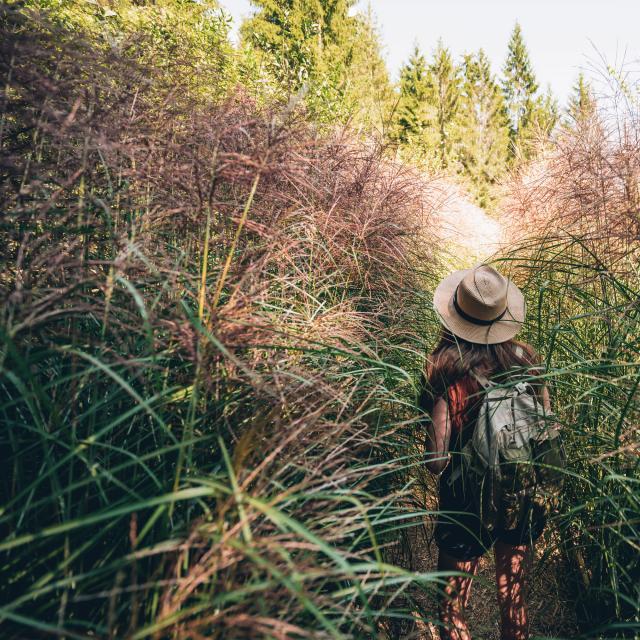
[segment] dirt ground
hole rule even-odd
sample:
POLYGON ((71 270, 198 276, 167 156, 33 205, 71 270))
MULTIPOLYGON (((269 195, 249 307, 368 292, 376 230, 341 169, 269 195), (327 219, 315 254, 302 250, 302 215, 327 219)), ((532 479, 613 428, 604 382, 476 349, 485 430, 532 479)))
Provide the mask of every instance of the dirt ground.
POLYGON ((474 204, 460 188, 445 180, 434 182, 434 191, 435 209, 437 213, 437 233, 445 248, 442 260, 451 270, 469 268, 488 260, 504 246, 505 234, 501 222, 497 219, 488 215, 483 209, 474 204))

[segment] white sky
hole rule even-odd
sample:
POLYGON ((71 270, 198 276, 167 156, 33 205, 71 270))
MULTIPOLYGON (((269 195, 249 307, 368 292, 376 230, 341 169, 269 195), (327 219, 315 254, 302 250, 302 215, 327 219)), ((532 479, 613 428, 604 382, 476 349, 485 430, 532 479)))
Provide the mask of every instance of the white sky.
MULTIPOLYGON (((602 70, 601 57, 618 69, 623 63, 637 71, 640 66, 640 0, 369 0, 359 0, 358 8, 365 10, 369 3, 376 18, 384 46, 385 57, 393 78, 397 79, 399 67, 408 57, 416 41, 425 53, 431 54, 440 36, 457 58, 463 53, 483 47, 492 61, 494 72, 499 72, 505 59, 508 39, 516 21, 520 22, 537 78, 543 90, 549 83, 555 95, 564 103, 580 70, 591 75, 594 64, 602 70)), ((232 14, 236 29, 243 17, 252 13, 250 0, 218 0, 232 14)))

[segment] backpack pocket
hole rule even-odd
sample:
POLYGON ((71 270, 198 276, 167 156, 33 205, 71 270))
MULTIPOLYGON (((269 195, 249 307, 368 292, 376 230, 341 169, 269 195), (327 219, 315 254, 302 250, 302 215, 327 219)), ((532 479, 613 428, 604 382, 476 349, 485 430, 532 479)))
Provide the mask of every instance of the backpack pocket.
POLYGON ((539 487, 539 491, 550 504, 556 504, 564 481, 564 471, 566 464, 566 459, 561 437, 557 429, 547 429, 544 438, 532 441, 532 461, 535 468, 536 476, 539 487))
POLYGON ((505 428, 500 434, 499 461, 500 509, 499 525, 502 529, 511 530, 519 526, 524 520, 529 500, 536 488, 536 474, 531 464, 532 450, 531 442, 528 437, 529 427, 524 424, 520 430, 517 425, 512 425, 510 429, 505 428))

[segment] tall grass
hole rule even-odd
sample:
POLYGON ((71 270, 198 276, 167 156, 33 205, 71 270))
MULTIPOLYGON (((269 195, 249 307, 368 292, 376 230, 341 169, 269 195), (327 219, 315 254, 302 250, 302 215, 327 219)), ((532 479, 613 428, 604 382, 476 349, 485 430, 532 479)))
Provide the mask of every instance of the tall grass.
POLYGON ((415 388, 407 369, 419 361, 421 302, 408 294, 435 272, 434 243, 428 235, 429 186, 411 171, 383 160, 380 149, 355 144, 341 134, 320 139, 295 107, 260 109, 241 93, 213 101, 183 85, 167 86, 168 68, 157 78, 134 51, 147 43, 132 41, 120 49, 102 48, 17 6, 2 8, 2 236, 0 391, 2 473, 0 616, 3 637, 339 637, 373 635, 410 612, 399 596, 410 584, 429 590, 438 577, 414 574, 389 562, 389 546, 398 545, 393 531, 421 517, 407 512, 407 470, 417 463, 417 453, 405 446, 415 388))
POLYGON ((632 109, 611 111, 603 101, 599 112, 560 134, 548 155, 516 176, 511 186, 509 206, 521 234, 519 242, 505 258, 529 294, 529 338, 546 356, 548 379, 567 442, 569 469, 563 507, 555 519, 559 530, 558 543, 568 559, 579 622, 586 637, 636 637, 640 629, 640 490, 640 444, 638 426, 640 418, 640 225, 638 191, 640 175, 640 142, 637 113, 632 109))

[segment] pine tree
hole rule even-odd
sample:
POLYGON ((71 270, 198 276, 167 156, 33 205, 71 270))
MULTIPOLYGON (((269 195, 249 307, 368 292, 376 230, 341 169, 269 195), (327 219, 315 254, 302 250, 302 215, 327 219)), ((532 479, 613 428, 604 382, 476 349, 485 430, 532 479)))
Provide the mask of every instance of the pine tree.
POLYGON ((258 10, 254 15, 243 23, 241 31, 244 40, 250 42, 254 48, 264 53, 271 72, 288 94, 299 91, 303 86, 318 105, 324 102, 332 105, 340 101, 340 90, 345 76, 349 58, 349 37, 353 30, 354 20, 348 13, 357 0, 251 0, 258 10))
POLYGON ((322 15, 320 0, 295 0, 288 2, 281 0, 253 0, 253 4, 259 8, 258 12, 242 24, 241 31, 244 37, 258 49, 270 55, 270 63, 277 78, 290 90, 298 89, 317 65, 322 37, 320 26, 322 15))
POLYGON ((397 141, 405 145, 414 145, 418 147, 424 147, 424 137, 430 126, 430 119, 428 115, 427 104, 428 95, 432 82, 425 58, 416 45, 407 63, 401 68, 400 77, 400 93, 397 106, 393 136, 397 141))
POLYGON ((508 45, 508 52, 503 71, 504 75, 503 90, 510 122, 510 129, 511 139, 514 150, 524 137, 525 131, 532 121, 532 115, 536 105, 536 95, 538 86, 529 57, 528 51, 524 42, 520 25, 516 23, 508 45))
POLYGON ((540 152, 547 142, 554 130, 559 118, 559 109, 558 104, 549 86, 545 94, 536 96, 531 103, 527 123, 519 132, 515 144, 512 150, 516 155, 526 159, 533 157, 535 153, 540 152))
POLYGON ((509 134, 509 124, 504 99, 499 86, 491 71, 490 62, 482 48, 478 53, 464 56, 463 66, 463 79, 461 92, 459 116, 459 156, 463 172, 471 181, 481 206, 486 206, 490 200, 490 188, 505 170, 508 156, 509 134))
POLYGON ((381 50, 381 45, 370 15, 349 15, 357 0, 250 0, 259 10, 242 24, 241 32, 245 43, 249 43, 264 56, 265 66, 283 89, 286 97, 294 93, 304 92, 306 105, 316 121, 332 123, 350 120, 359 126, 381 128, 390 106, 392 91, 381 50))
POLYGON ((559 110, 558 103, 552 92, 551 86, 548 84, 545 94, 537 99, 532 117, 532 122, 537 128, 539 133, 547 137, 551 134, 559 118, 559 110))
POLYGON ((580 73, 572 91, 567 109, 567 114, 574 123, 579 123, 587 121, 594 115, 596 108, 596 103, 592 88, 590 84, 585 78, 583 73, 580 73))
POLYGON ((354 15, 354 28, 350 35, 348 66, 348 72, 345 77, 344 92, 345 107, 353 124, 366 131, 376 130, 381 133, 387 125, 393 105, 393 91, 385 61, 382 55, 382 47, 373 17, 370 10, 365 14, 354 15))
POLYGON ((438 145, 437 154, 440 166, 445 169, 453 158, 455 125, 460 95, 460 85, 459 70, 456 66, 448 49, 444 47, 442 41, 439 41, 435 52, 433 61, 429 68, 432 80, 427 95, 428 102, 435 107, 435 121, 438 137, 438 145))

